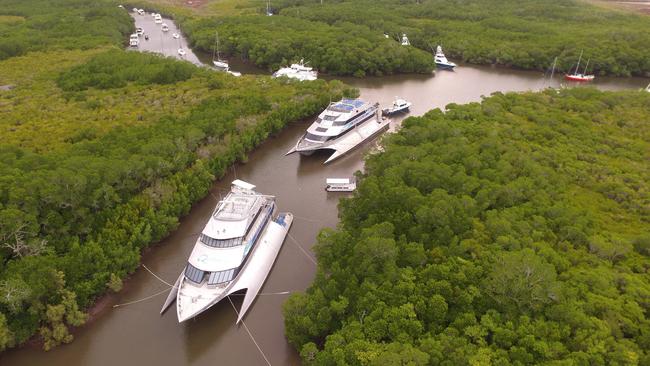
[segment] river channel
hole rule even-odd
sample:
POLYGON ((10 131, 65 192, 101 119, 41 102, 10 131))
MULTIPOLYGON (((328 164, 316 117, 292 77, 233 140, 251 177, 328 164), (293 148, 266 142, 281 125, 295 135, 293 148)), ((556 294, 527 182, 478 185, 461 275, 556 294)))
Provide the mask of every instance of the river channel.
MULTIPOLYGON (((250 154, 248 162, 231 168, 227 175, 213 185, 210 195, 194 205, 190 213, 182 219, 178 228, 143 256, 143 263, 164 280, 173 283, 182 269, 199 233, 207 221, 220 194, 227 192, 230 182, 236 178, 256 184, 260 193, 276 195, 279 210, 291 212, 296 216, 290 233, 258 298, 244 319, 255 340, 272 365, 296 365, 300 364, 298 353, 286 342, 281 307, 287 296, 277 292, 303 291, 311 282, 316 269, 311 249, 322 227, 335 227, 337 223, 337 203, 342 194, 328 193, 323 189, 326 177, 346 177, 363 168, 362 158, 377 142, 371 143, 328 165, 322 165, 327 155, 317 154, 307 157, 284 155, 295 143, 309 124, 309 120, 292 123, 277 136, 271 138, 250 154)), ((105 299, 106 305, 91 323, 75 331, 75 341, 45 353, 33 345, 6 352, 0 358, 0 365, 111 365, 267 365, 244 327, 235 325, 236 315, 229 302, 221 302, 195 319, 179 325, 173 308, 162 316, 158 314, 166 295, 113 309, 113 305, 143 299, 167 287, 141 266, 126 283, 123 290, 105 299)), ((440 71, 431 75, 402 75, 378 78, 343 78, 346 82, 360 89, 361 98, 387 106, 397 95, 414 103, 410 115, 420 115, 433 108, 441 108, 450 103, 465 103, 478 101, 494 92, 537 90, 548 86, 541 73, 462 65, 453 72, 440 71)), ((161 35, 151 16, 134 16, 137 26, 142 26, 150 34, 147 49, 177 58, 178 43, 188 50, 184 38, 175 40, 170 36, 178 30, 168 18, 164 20, 171 28, 168 35, 161 35)), ((639 89, 648 84, 649 80, 638 78, 598 78, 593 85, 606 90, 639 89)), ((196 62, 193 54, 188 52, 186 59, 196 62)), ((551 85, 557 87, 561 80, 557 76, 551 85)), ((390 123, 398 125, 403 116, 390 123)))

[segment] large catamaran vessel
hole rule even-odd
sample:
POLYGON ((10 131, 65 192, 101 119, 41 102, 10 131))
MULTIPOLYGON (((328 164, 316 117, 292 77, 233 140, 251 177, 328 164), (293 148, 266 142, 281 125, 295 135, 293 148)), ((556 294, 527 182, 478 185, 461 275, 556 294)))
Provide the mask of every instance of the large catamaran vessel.
POLYGON ((205 311, 229 295, 242 290, 246 290, 242 306, 238 312, 237 323, 242 319, 260 290, 279 252, 293 220, 292 213, 281 213, 276 216, 275 197, 257 193, 253 184, 239 180, 235 180, 228 195, 218 203, 208 222, 202 231, 191 253, 187 264, 177 280, 162 308, 161 314, 175 301, 179 323, 192 318, 205 311))
POLYGON ((342 99, 341 101, 330 104, 317 118, 307 130, 305 134, 301 137, 293 149, 289 153, 298 152, 304 155, 311 155, 314 151, 324 149, 332 149, 332 145, 339 139, 351 132, 359 125, 375 116, 379 107, 378 103, 373 104, 357 99, 342 99))

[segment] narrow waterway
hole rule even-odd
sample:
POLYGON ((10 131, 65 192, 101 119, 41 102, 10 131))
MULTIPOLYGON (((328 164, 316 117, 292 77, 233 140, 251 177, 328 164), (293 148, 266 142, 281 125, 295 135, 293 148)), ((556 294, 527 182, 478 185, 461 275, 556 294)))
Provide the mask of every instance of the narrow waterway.
MULTIPOLYGON (((244 320, 250 331, 272 365, 299 365, 298 353, 286 342, 281 307, 287 296, 270 294, 276 292, 304 290, 311 282, 315 271, 311 249, 321 228, 337 226, 337 200, 345 195, 323 191, 326 177, 346 177, 363 168, 362 158, 376 143, 371 143, 328 165, 321 165, 326 156, 320 153, 305 158, 298 155, 284 155, 296 142, 311 121, 300 121, 292 124, 277 136, 271 138, 250 154, 248 163, 238 165, 212 187, 211 195, 196 204, 171 235, 153 247, 143 258, 143 263, 166 281, 174 282, 183 267, 199 233, 207 221, 219 196, 228 190, 231 180, 238 178, 256 184, 259 192, 276 195, 279 210, 292 212, 296 216, 293 226, 261 293, 244 320)), ((115 309, 113 305, 143 299, 167 287, 141 267, 126 283, 123 291, 108 298, 107 305, 94 321, 76 332, 74 342, 47 352, 30 346, 4 353, 0 358, 1 365, 160 365, 266 365, 264 359, 243 327, 235 325, 236 315, 229 302, 222 302, 192 321, 178 325, 173 309, 160 317, 159 312, 166 295, 115 309)), ((404 75, 367 79, 345 78, 346 82, 359 88, 363 99, 380 102, 385 106, 398 95, 414 103, 410 115, 420 115, 431 109, 453 103, 473 102, 496 91, 516 91, 535 90, 549 86, 540 73, 516 71, 487 67, 462 66, 453 72, 442 71, 432 75, 404 75)), ((618 79, 598 78, 593 85, 605 89, 639 89, 649 82, 644 79, 618 79)), ((153 17, 147 15, 138 17, 153 24, 153 17)), ((170 57, 178 49, 169 47, 170 57)), ((173 22, 165 20, 172 30, 173 22)), ((552 85, 559 86, 558 77, 552 85)))

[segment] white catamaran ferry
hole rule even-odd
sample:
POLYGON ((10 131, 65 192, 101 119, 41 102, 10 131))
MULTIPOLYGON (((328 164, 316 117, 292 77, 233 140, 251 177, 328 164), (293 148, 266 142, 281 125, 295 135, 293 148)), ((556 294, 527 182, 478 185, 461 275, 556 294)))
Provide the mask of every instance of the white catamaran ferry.
POLYGON ((275 197, 255 192, 255 186, 240 180, 235 180, 229 193, 217 206, 199 237, 191 253, 185 268, 177 280, 162 309, 161 314, 176 300, 177 315, 179 322, 195 317, 234 292, 246 290, 244 301, 238 313, 237 323, 241 320, 260 290, 277 256, 287 234, 293 219, 292 213, 281 213, 275 217, 276 210, 275 197))
POLYGON ((358 99, 342 99, 341 101, 330 104, 318 117, 307 130, 307 131, 299 140, 294 148, 288 153, 298 152, 304 155, 311 155, 315 150, 326 149, 331 149, 330 145, 334 143, 343 136, 352 131, 359 125, 375 116, 379 107, 379 103, 371 104, 358 99))

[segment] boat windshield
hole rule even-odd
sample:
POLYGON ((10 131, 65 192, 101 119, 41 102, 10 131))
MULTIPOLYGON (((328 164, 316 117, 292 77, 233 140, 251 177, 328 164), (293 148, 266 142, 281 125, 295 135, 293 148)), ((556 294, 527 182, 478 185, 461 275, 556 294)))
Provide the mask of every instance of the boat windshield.
POLYGON ((305 139, 315 142, 323 142, 328 140, 329 136, 322 136, 316 135, 309 133, 308 132, 305 136, 305 139))

